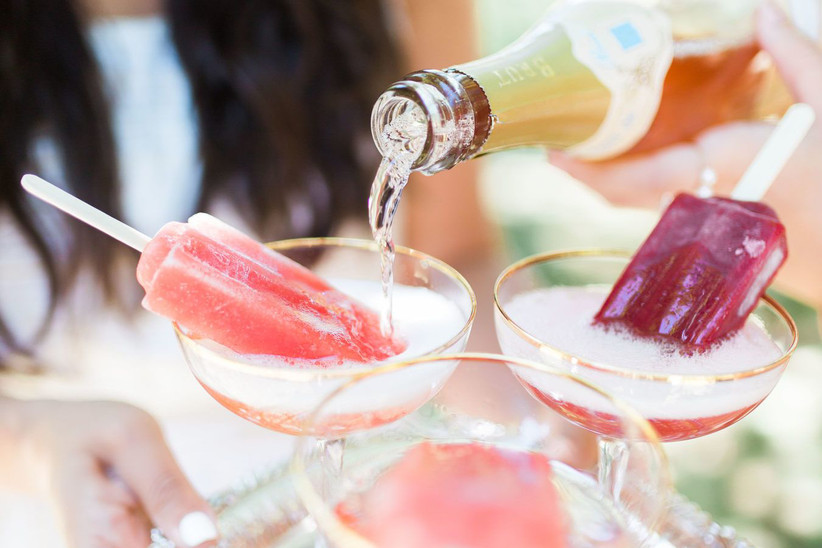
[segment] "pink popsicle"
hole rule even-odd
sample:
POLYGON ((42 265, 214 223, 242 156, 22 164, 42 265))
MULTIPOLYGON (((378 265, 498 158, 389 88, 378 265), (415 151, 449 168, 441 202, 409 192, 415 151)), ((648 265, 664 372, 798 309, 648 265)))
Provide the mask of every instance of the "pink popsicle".
POLYGON ((595 318, 595 323, 624 325, 637 335, 675 342, 686 352, 701 351, 741 327, 787 257, 785 230, 772 209, 762 203, 740 201, 727 198, 699 198, 681 193, 672 202, 618 280, 595 318))
POLYGON ((206 214, 197 214, 187 223, 167 223, 146 246, 137 267, 137 278, 147 293, 142 303, 146 308, 178 323, 191 336, 211 339, 241 354, 268 354, 297 359, 328 360, 335 362, 370 362, 382 360, 404 350, 404 342, 381 335, 377 314, 334 288, 308 269, 268 248, 239 231, 206 214))
POLYGON ((453 547, 490 548, 565 548, 567 544, 566 518, 552 480, 552 470, 549 460, 543 455, 501 449, 474 443, 443 445, 424 443, 413 448, 365 494, 360 521, 353 517, 351 524, 369 538, 379 548, 436 548, 453 547))

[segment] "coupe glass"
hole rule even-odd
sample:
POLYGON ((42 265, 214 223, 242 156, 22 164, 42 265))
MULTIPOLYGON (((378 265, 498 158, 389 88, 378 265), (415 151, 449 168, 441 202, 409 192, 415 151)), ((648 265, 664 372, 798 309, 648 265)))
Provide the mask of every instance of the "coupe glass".
MULTIPOLYGON (((653 428, 626 404, 572 374, 535 362, 495 354, 463 354, 429 356, 381 367, 353 379, 326 397, 308 418, 309 424, 324 424, 339 404, 357 393, 369 393, 383 385, 399 385, 392 378, 418 369, 449 368, 459 362, 458 370, 428 404, 398 420, 380 427, 349 432, 341 467, 333 471, 325 466, 314 436, 299 438, 291 465, 298 494, 317 523, 322 537, 331 548, 396 548, 422 545, 407 538, 386 540, 374 527, 392 533, 409 530, 406 518, 412 508, 400 507, 400 519, 374 515, 373 493, 407 453, 423 444, 433 444, 436 448, 471 443, 515 453, 514 461, 536 455, 550 461, 551 480, 559 499, 559 520, 565 524, 567 547, 638 547, 647 530, 663 519, 660 497, 671 489, 667 463, 653 428), (559 414, 534 399, 512 377, 511 370, 537 374, 560 395, 569 389, 586 395, 614 417, 613 426, 631 450, 622 462, 623 470, 618 483, 599 483, 597 451, 593 437, 583 436, 559 414)), ((469 525, 487 531, 506 531, 503 544, 482 542, 482 546, 514 546, 523 530, 508 516, 484 509, 482 524, 472 520, 469 525)), ((410 527, 430 527, 424 547, 476 546, 433 531, 438 529, 424 518, 410 527)), ((471 484, 465 507, 460 498, 448 518, 457 522, 472 518, 458 515, 462 508, 483 504, 495 496, 471 484)), ((528 492, 515 491, 516 504, 528 505, 528 492)), ((436 488, 433 499, 449 496, 436 488)), ((406 485, 417 484, 415 476, 406 485)))
MULTIPOLYGON (((217 350, 213 346, 188 337, 178 328, 177 333, 188 365, 199 382, 222 405, 243 418, 272 430, 294 435, 306 433, 318 434, 325 439, 343 437, 348 430, 388 422, 427 401, 436 387, 445 381, 448 372, 429 378, 403 378, 407 389, 401 396, 390 398, 376 393, 367 398, 350 401, 324 423, 306 427, 304 420, 308 412, 319 404, 330 393, 350 379, 374 368, 376 363, 336 368, 299 367, 287 362, 273 363, 269 358, 259 363, 239 355, 217 350)), ((442 333, 435 345, 424 350, 420 355, 439 354, 461 350, 465 347, 476 310, 476 298, 467 281, 455 269, 430 256, 407 248, 397 247, 395 263, 395 284, 426 288, 445 298, 458 308, 464 320, 449 333, 442 333)), ((308 267, 328 280, 352 280, 373 282, 374 291, 380 292, 379 269, 380 253, 373 241, 333 238, 283 240, 269 244, 272 249, 308 267)), ((402 314, 395 303, 395 316, 402 314)), ((389 363, 395 359, 390 358, 380 363, 389 363)))
MULTIPOLYGON (((397 387, 386 384, 367 394, 348 391, 349 397, 338 399, 333 413, 325 414, 323 422, 305 420, 311 410, 341 386, 377 367, 412 357, 405 355, 380 362, 334 368, 299 366, 267 357, 259 361, 218 347, 213 343, 188 337, 181 328, 175 328, 184 356, 193 374, 210 395, 233 413, 266 428, 293 435, 311 434, 317 437, 317 449, 331 469, 337 467, 344 447, 344 437, 349 431, 377 426, 404 416, 429 400, 445 382, 456 366, 441 362, 439 367, 420 368, 385 380, 400 383, 397 387)), ((464 350, 476 311, 476 297, 464 277, 448 265, 426 254, 405 247, 396 247, 395 284, 430 290, 451 303, 459 313, 460 321, 425 338, 432 341, 429 346, 422 345, 417 355, 427 356, 464 350)), ((374 241, 338 238, 309 238, 280 241, 269 244, 272 249, 308 267, 329 281, 368 282, 381 296, 380 273, 380 253, 374 241)), ((394 317, 403 315, 403 304, 394 299, 394 317)), ((286 519, 292 524, 302 519, 302 515, 289 515, 286 519)))
MULTIPOLYGON (((602 293, 603 299, 630 259, 630 253, 595 249, 541 254, 526 258, 508 267, 497 280, 494 291, 497 334, 504 354, 536 360, 575 374, 605 389, 628 403, 646 418, 664 442, 691 439, 720 430, 739 420, 761 403, 778 381, 796 345, 797 335, 794 322, 782 307, 768 296, 762 299, 748 320, 762 329, 778 350, 778 357, 766 363, 735 362, 732 370, 716 374, 706 371, 698 373, 659 369, 648 370, 627 358, 614 357, 595 362, 570 352, 550 336, 549 327, 536 327, 531 311, 521 305, 512 310, 512 301, 517 298, 533 300, 533 292, 561 287, 581 288, 602 293)), ((531 393, 573 422, 599 435, 601 451, 618 463, 626 449, 620 445, 614 417, 582 397, 568 392, 558 396, 537 373, 526 372, 517 376, 531 393)), ((701 525, 686 522, 694 516, 693 509, 686 504, 672 502, 673 508, 660 533, 675 545, 722 546, 747 546, 736 539, 732 531, 720 532, 716 525, 701 519, 701 525)), ((540 314, 551 315, 551 310, 541 310, 540 314)), ((613 473, 605 468, 604 475, 613 473)), ((670 500, 681 500, 671 495, 670 500)))

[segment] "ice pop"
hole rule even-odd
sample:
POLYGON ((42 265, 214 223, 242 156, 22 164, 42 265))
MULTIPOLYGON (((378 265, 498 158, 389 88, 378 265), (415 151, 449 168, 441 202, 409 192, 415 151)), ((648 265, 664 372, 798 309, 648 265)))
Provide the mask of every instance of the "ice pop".
POLYGON ((789 107, 737 184, 729 198, 699 198, 684 194, 677 196, 663 214, 658 224, 634 256, 595 317, 595 324, 622 324, 638 335, 677 343, 685 353, 704 350, 741 327, 788 256, 785 229, 771 208, 759 202, 812 126, 816 117, 814 109, 806 104, 798 103, 789 107))
POLYGON ((740 328, 787 257, 785 230, 772 209, 762 203, 720 198, 701 198, 681 193, 671 203, 652 232, 642 245, 616 283, 595 318, 595 323, 624 325, 637 335, 678 342, 687 352, 705 350, 718 340, 740 328))
POLYGON ((542 455, 501 449, 475 443, 444 445, 423 443, 414 447, 365 494, 360 521, 352 524, 379 548, 434 548, 455 547, 488 548, 566 548, 566 519, 557 491, 552 482, 552 470, 549 460, 542 455))
POLYGON ((176 322, 191 336, 211 339, 241 354, 267 354, 302 360, 322 360, 327 365, 344 362, 374 362, 405 350, 405 341, 382 335, 377 314, 331 286, 312 272, 208 214, 196 214, 186 223, 169 223, 151 238, 35 175, 25 174, 20 182, 28 192, 142 253, 136 275, 147 292, 143 303, 147 308, 176 322))
POLYGON ((211 339, 241 354, 267 354, 307 360, 329 359, 340 362, 370 362, 382 360, 404 350, 404 342, 382 335, 377 314, 334 288, 305 267, 275 252, 239 231, 209 215, 198 213, 190 218, 188 223, 167 223, 144 248, 137 269, 137 279, 146 291, 143 306, 178 323, 190 336, 211 339))

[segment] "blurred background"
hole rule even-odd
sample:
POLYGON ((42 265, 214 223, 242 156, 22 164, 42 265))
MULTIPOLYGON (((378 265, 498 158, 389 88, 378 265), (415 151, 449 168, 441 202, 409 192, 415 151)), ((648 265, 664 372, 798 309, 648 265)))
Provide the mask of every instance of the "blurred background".
MULTIPOLYGON (((758 548, 806 548, 822 546, 822 399, 817 395, 822 386, 822 350, 816 312, 784 295, 774 294, 798 322, 800 345, 779 384, 762 405, 737 424, 702 439, 665 445, 673 466, 677 488, 711 514, 720 524, 734 526, 758 548)), ((480 159, 481 198, 485 211, 501 230, 501 251, 509 262, 528 255, 549 250, 581 247, 636 248, 655 224, 658 212, 611 206, 597 194, 550 165, 545 151, 536 149, 503 152, 480 159)), ((485 54, 498 50, 527 29, 546 10, 546 0, 477 0, 476 5, 481 52, 485 54)))
MULTIPOLYGON (((518 149, 477 159, 435 176, 417 178, 405 192, 400 212, 407 223, 396 242, 415 247, 449 262, 468 277, 480 298, 480 321, 473 330, 471 343, 476 351, 495 349, 490 301, 493 280, 506 264, 530 254, 558 249, 588 247, 635 249, 655 224, 659 211, 614 207, 598 194, 552 166, 544 149, 518 149), (482 214, 491 221, 490 229, 481 222, 482 214), (473 185, 475 176, 479 179, 478 194, 473 185)), ((784 295, 775 295, 790 311, 799 326, 800 345, 774 392, 757 410, 732 427, 695 441, 667 444, 678 489, 712 515, 720 524, 734 526, 758 548, 822 548, 822 397, 822 344, 816 311, 784 295)), ((237 476, 288 459, 292 438, 263 430, 226 412, 207 396, 185 368, 172 332, 164 319, 146 314, 119 332, 120 326, 98 321, 86 357, 89 363, 104 366, 89 370, 84 389, 76 384, 36 379, 39 388, 34 392, 32 379, 19 380, 21 389, 33 388, 31 394, 70 394, 70 398, 111 396, 137 404, 164 418, 163 428, 175 455, 200 492, 209 497, 236 485, 237 476), (132 354, 122 350, 145 339, 154 343, 132 354)), ((470 5, 476 20, 480 55, 491 53, 510 43, 542 15, 554 0, 403 0, 417 27, 404 69, 437 68, 464 62, 477 56, 468 43, 472 33, 469 22, 454 19, 450 13, 470 5)), ((50 509, 33 500, 29 507, 0 490, 0 546, 60 546, 50 523, 50 509)), ((168 169, 158 158, 195 162, 197 152, 192 134, 170 134, 168 150, 153 140, 147 150, 155 160, 134 162, 137 172, 168 169)), ((181 185, 177 200, 157 200, 149 186, 138 198, 151 205, 152 218, 161 223, 171 216, 157 205, 181 205, 191 189, 181 185)), ((17 261, 19 256, 7 247, 0 268, 0 281, 7 272, 6 283, 29 282, 17 261)), ((126 86, 140 108, 122 124, 141 134, 148 128, 139 89, 126 86)), ((148 68, 143 83, 154 99, 168 100, 172 96, 157 85, 160 74, 148 68)), ((365 204, 357 212, 358 226, 349 228, 354 235, 368 237, 365 204)), ((785 4, 812 4, 818 16, 822 0, 783 0, 785 4)), ((806 18, 800 27, 819 33, 819 19, 806 18)), ((363 152, 376 155, 371 142, 366 138, 363 152)), ((768 88, 776 97, 782 92, 776 83, 768 88)), ((732 0, 695 0, 707 3, 732 0)))

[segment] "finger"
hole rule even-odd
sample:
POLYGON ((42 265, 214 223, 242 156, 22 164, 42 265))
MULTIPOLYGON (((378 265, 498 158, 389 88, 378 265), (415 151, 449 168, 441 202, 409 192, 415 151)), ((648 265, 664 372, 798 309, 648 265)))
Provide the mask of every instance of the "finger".
POLYGON ((112 469, 111 467, 106 464, 100 463, 99 467, 102 471, 102 473, 112 486, 108 493, 111 498, 110 502, 132 507, 138 507, 140 503, 133 491, 128 486, 112 469))
POLYGON ((124 524, 123 530, 128 529, 128 537, 136 540, 135 545, 144 548, 150 541, 150 531, 153 525, 151 520, 146 513, 136 495, 120 477, 108 466, 104 466, 104 474, 110 485, 104 494, 109 496, 104 500, 117 501, 129 510, 128 520, 124 524))
POLYGON ((214 517, 210 507, 196 492, 180 469, 165 442, 159 427, 151 417, 143 413, 136 413, 124 427, 128 432, 128 441, 111 448, 109 463, 115 473, 120 476, 136 495, 149 518, 168 537, 181 547, 211 546, 217 535, 214 517))
POLYGON ((697 143, 704 156, 704 160, 717 174, 716 194, 729 195, 744 172, 752 162, 754 158, 774 129, 774 124, 762 122, 755 123, 737 122, 723 125, 707 130, 698 136, 697 143))
POLYGON ((818 110, 822 107, 822 99, 819 94, 822 89, 822 54, 815 44, 792 24, 781 9, 770 1, 765 1, 759 10, 757 24, 758 38, 762 46, 772 57, 779 73, 796 100, 808 103, 818 110))
POLYGON ((150 541, 148 520, 141 513, 133 495, 121 485, 109 480, 100 467, 91 456, 85 455, 79 458, 69 459, 55 488, 67 544, 71 548, 145 548, 150 541))
POLYGON ((669 147, 653 152, 626 156, 609 161, 593 163, 576 160, 564 154, 551 152, 551 163, 588 185, 614 204, 656 208, 664 196, 673 192, 692 191, 696 189, 701 171, 707 167, 715 171, 717 180, 714 190, 717 195, 728 195, 774 128, 773 124, 762 122, 736 122, 714 127, 701 133, 693 143, 685 143, 669 147))
POLYGON ((564 154, 551 152, 550 157, 551 163, 592 188, 611 202, 620 205, 642 206, 654 208, 658 207, 662 196, 672 191, 695 188, 701 171, 706 166, 699 150, 691 143, 683 143, 652 152, 625 156, 612 160, 600 162, 587 162, 576 160, 564 154))

